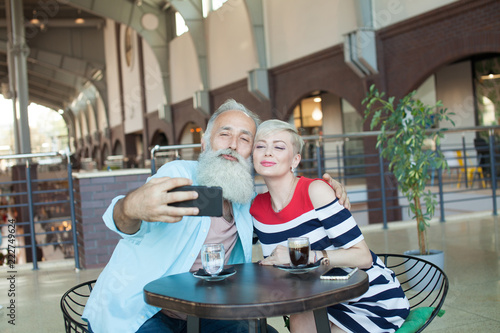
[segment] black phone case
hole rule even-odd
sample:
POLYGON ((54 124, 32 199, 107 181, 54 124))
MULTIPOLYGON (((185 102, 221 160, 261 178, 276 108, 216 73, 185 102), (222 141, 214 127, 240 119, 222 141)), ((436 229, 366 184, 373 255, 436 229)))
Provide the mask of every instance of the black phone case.
POLYGON ((191 186, 184 186, 176 188, 171 190, 171 192, 178 191, 194 191, 198 192, 198 198, 194 200, 190 200, 172 203, 169 205, 177 207, 198 207, 200 211, 199 212, 198 216, 211 216, 218 217, 222 216, 223 212, 223 206, 222 187, 195 186, 189 185, 191 186))

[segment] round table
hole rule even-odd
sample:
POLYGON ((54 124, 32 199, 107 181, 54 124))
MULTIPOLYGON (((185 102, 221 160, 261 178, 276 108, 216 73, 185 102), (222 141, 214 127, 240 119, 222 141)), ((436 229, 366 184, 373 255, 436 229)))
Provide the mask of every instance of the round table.
POLYGON ((329 266, 320 266, 315 270, 302 274, 295 274, 270 266, 264 266, 254 263, 233 265, 237 273, 224 280, 210 282, 194 277, 192 273, 183 273, 164 277, 148 283, 144 288, 144 296, 147 303, 154 306, 184 313, 188 315, 188 332, 195 332, 199 330, 199 318, 231 320, 249 320, 254 327, 257 320, 278 316, 308 311, 314 311, 318 332, 329 330, 329 326, 326 307, 352 299, 360 296, 368 290, 368 276, 364 271, 360 270, 347 280, 321 280, 319 276, 331 267, 329 266))

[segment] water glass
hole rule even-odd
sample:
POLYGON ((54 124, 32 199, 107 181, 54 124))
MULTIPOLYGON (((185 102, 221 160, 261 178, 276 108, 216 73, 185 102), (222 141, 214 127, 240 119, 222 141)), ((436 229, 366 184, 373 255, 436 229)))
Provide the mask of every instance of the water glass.
POLYGON ((222 271, 224 266, 225 252, 223 244, 211 243, 213 244, 204 244, 201 251, 201 257, 202 265, 205 271, 212 276, 216 276, 222 271))

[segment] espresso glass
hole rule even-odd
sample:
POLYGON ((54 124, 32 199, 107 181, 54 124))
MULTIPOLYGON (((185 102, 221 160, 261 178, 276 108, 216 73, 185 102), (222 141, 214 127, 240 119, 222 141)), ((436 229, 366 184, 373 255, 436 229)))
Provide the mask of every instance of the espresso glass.
POLYGON ((222 271, 224 266, 225 252, 223 244, 218 244, 214 243, 212 244, 204 244, 201 251, 201 257, 202 265, 205 271, 212 276, 216 276, 222 271))
POLYGON ((305 237, 295 237, 293 238, 288 238, 288 246, 291 265, 293 267, 303 267, 307 265, 309 259, 310 245, 309 238, 305 237))

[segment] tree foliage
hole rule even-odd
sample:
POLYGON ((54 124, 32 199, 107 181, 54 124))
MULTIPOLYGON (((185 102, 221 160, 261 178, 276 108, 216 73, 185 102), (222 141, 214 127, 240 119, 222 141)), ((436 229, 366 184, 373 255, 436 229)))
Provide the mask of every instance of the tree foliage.
POLYGON ((429 131, 434 125, 442 121, 449 121, 454 127, 454 123, 450 117, 453 113, 444 108, 440 101, 433 105, 426 105, 414 97, 416 90, 402 98, 395 107, 395 97, 386 98, 384 93, 378 91, 373 84, 362 103, 366 104, 365 115, 365 121, 371 117, 371 131, 379 127, 380 133, 377 137, 376 147, 381 149, 382 156, 389 162, 388 168, 394 175, 398 183, 400 190, 409 202, 409 209, 417 223, 420 254, 424 254, 428 252, 426 232, 430 220, 434 214, 437 202, 430 190, 426 190, 426 185, 431 176, 429 171, 433 169, 448 169, 447 161, 440 150, 425 149, 427 140, 434 140, 438 147, 447 129, 441 128, 429 131), (422 207, 422 200, 424 204, 425 211, 422 207))

